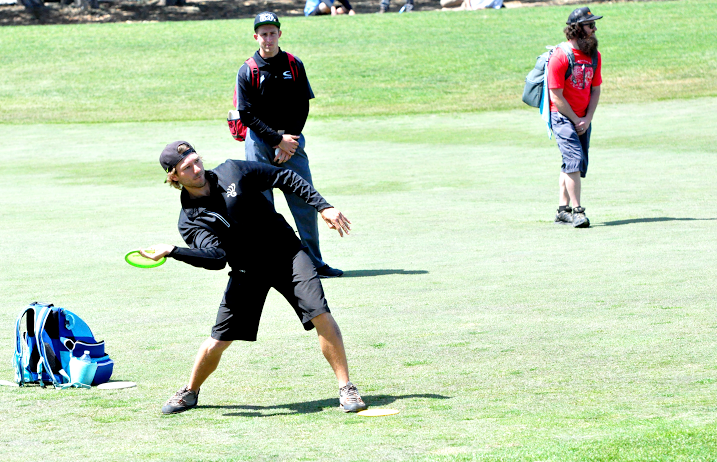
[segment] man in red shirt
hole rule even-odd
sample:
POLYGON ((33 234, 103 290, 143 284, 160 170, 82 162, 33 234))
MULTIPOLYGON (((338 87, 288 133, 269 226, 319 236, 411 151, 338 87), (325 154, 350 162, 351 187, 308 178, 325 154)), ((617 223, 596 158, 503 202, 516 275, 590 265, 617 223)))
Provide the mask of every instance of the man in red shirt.
POLYGON ((563 160, 559 182, 559 205, 555 220, 555 224, 569 224, 574 227, 583 228, 589 227, 590 223, 580 202, 581 186, 581 178, 585 177, 588 165, 588 154, 592 119, 600 98, 601 72, 601 56, 597 49, 598 41, 595 35, 597 29, 595 21, 603 17, 593 15, 588 7, 574 9, 570 15, 564 30, 568 44, 574 54, 574 63, 571 73, 566 76, 570 67, 569 58, 561 47, 556 47, 548 63, 548 86, 551 102, 551 123, 563 160))

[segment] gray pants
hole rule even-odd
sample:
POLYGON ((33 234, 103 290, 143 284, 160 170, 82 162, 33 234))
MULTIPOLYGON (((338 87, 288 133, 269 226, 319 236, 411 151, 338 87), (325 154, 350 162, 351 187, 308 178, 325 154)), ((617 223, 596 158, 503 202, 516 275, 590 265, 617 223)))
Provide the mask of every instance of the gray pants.
MULTIPOLYGON (((318 224, 318 214, 315 208, 307 204, 303 199, 292 193, 285 193, 286 200, 297 227, 302 244, 307 248, 307 252, 317 269, 325 265, 320 252, 318 224)), ((245 156, 247 161, 256 161, 290 169, 298 174, 313 186, 308 157, 304 149, 305 139, 302 134, 299 139, 299 146, 290 160, 282 164, 271 163, 275 156, 273 148, 260 139, 253 131, 248 130, 245 145, 245 156)), ((271 189, 263 192, 266 197, 273 203, 273 193, 271 189)))

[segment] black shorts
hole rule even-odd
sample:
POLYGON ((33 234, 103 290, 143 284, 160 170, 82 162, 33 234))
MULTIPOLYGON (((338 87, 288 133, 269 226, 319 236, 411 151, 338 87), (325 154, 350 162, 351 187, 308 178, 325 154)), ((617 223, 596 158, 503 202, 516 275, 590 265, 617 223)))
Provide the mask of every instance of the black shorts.
POLYGON ((322 286, 313 263, 304 250, 300 250, 296 255, 277 261, 267 270, 232 271, 223 299, 218 311, 215 325, 212 329, 211 337, 216 340, 225 341, 241 340, 248 341, 256 341, 260 319, 267 294, 272 287, 282 294, 291 305, 307 331, 313 329, 312 319, 321 314, 331 312, 325 299, 322 286))

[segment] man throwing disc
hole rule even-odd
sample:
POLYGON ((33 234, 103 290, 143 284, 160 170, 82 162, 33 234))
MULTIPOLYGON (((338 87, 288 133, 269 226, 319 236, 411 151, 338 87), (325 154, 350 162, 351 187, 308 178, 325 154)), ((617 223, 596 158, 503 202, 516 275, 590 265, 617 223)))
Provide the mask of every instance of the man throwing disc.
POLYGON ((582 7, 574 10, 569 16, 564 32, 574 55, 574 63, 571 74, 566 77, 569 66, 569 58, 561 48, 556 48, 548 63, 548 85, 551 103, 551 123, 562 158, 561 173, 559 179, 559 205, 555 219, 555 224, 566 224, 578 228, 588 228, 590 223, 581 204, 581 179, 586 176, 588 165, 588 154, 591 131, 591 122, 599 101, 601 79, 601 56, 598 50, 598 41, 595 35, 597 28, 595 21, 603 17, 593 15, 588 7, 582 7))
POLYGON ((200 347, 187 385, 182 387, 162 408, 164 414, 179 413, 196 406, 201 385, 217 367, 223 353, 234 340, 255 341, 264 302, 270 288, 276 288, 291 305, 306 331, 316 328, 321 350, 338 378, 340 407, 345 413, 367 409, 357 389, 349 380, 348 366, 341 333, 330 311, 314 266, 292 229, 261 191, 274 188, 296 195, 319 212, 324 221, 341 236, 350 232, 350 221, 339 211, 334 208, 306 181, 293 171, 255 162, 229 160, 206 172, 201 159, 189 142, 176 141, 167 145, 160 155, 160 162, 170 184, 180 190, 181 208, 178 229, 188 248, 160 244, 140 251, 143 256, 155 260, 167 257, 206 269, 220 270, 228 263, 232 270, 211 335, 200 347))

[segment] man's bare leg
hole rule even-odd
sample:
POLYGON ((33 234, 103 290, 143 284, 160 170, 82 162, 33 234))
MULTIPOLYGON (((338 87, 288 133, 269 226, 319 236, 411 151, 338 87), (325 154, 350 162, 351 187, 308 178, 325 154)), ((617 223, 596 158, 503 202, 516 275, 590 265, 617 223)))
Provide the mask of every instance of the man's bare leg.
POLYGON ((319 337, 319 341, 322 352, 334 371, 339 384, 339 395, 340 409, 346 412, 357 412, 368 408, 359 394, 358 389, 349 381, 348 366, 342 336, 339 327, 330 313, 324 313, 311 320, 316 328, 319 337))
POLYGON ((162 408, 162 414, 173 414, 185 411, 197 406, 199 390, 204 381, 215 371, 220 361, 223 352, 233 342, 229 341, 219 341, 209 337, 201 346, 197 354, 188 385, 184 386, 173 395, 165 404, 162 408))
MULTIPOLYGON (((580 205, 581 183, 580 172, 566 173, 561 172, 561 185, 564 181, 566 193, 569 197, 571 206, 574 209, 581 206, 580 205)), ((561 190, 561 196, 565 195, 561 190)))
POLYGON ((189 383, 188 388, 193 391, 197 392, 203 383, 216 369, 221 359, 223 352, 231 345, 232 341, 222 341, 216 340, 210 337, 202 344, 196 356, 189 383))
POLYGON ((581 185, 581 181, 580 172, 575 172, 571 173, 561 173, 564 179, 565 187, 572 206, 572 226, 578 228, 586 228, 590 226, 590 221, 585 215, 585 209, 580 205, 581 185))
POLYGON ((320 347, 325 357, 331 366, 337 378, 340 388, 346 385, 349 381, 349 377, 348 366, 342 336, 339 327, 330 313, 324 313, 312 319, 312 321, 318 333, 320 347))
POLYGON ((559 179, 559 206, 570 206, 570 197, 567 190, 566 184, 566 180, 567 174, 561 172, 559 179))

